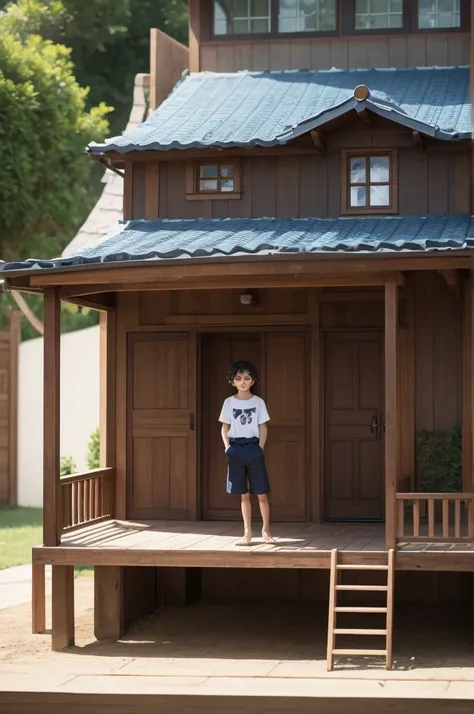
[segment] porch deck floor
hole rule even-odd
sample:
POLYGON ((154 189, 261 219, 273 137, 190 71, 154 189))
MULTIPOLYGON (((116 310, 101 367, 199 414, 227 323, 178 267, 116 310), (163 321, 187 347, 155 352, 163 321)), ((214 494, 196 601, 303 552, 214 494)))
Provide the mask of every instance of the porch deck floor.
MULTIPOLYGON (((110 520, 63 534, 60 547, 39 546, 33 549, 33 561, 53 564, 173 566, 190 567, 214 567, 329 568, 331 550, 337 548, 341 553, 342 563, 345 557, 353 563, 368 564, 384 562, 385 538, 384 524, 275 524, 272 529, 277 544, 265 544, 260 535, 260 526, 255 522, 253 543, 247 547, 240 546, 239 541, 242 535, 242 524, 237 522, 133 521, 110 520)), ((422 543, 398 544, 397 569, 457 570, 474 571, 474 544, 468 543, 422 543)))

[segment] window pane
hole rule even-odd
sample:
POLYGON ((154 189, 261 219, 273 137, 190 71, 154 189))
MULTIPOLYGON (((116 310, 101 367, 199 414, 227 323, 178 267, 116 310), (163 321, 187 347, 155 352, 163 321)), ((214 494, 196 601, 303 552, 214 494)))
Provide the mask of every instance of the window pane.
POLYGON ((279 32, 293 32, 330 31, 336 29, 336 0, 279 0, 279 32))
POLYGON ((232 177, 234 174, 234 167, 232 164, 226 165, 228 164, 224 164, 220 166, 220 175, 223 177, 232 177))
POLYGON ((219 175, 218 166, 216 165, 201 165, 200 168, 200 176, 204 178, 211 178, 216 177, 219 175))
POLYGON ((389 181, 389 157, 370 157, 370 183, 383 183, 389 181))
POLYGON ((383 185, 379 186, 370 186, 370 205, 375 207, 376 206, 390 206, 390 189, 389 185, 383 185))
POLYGON ((231 34, 266 33, 270 32, 270 4, 271 0, 214 0, 214 33, 218 35, 231 34))
POLYGON ((403 27, 403 0, 356 0, 355 9, 355 29, 374 29, 397 28, 403 27))
POLYGON ((366 181, 366 158, 352 158, 350 161, 350 184, 365 183, 366 181))
POLYGON ((460 27, 461 22, 460 7, 460 0, 418 0, 418 24, 420 29, 432 29, 441 28, 460 27))
POLYGON ((215 180, 209 179, 201 179, 199 183, 199 185, 200 191, 207 192, 217 192, 218 188, 218 181, 216 178, 215 180))
POLYGON ((230 179, 222 179, 221 182, 221 191, 224 192, 233 192, 234 190, 234 182, 233 178, 228 178, 230 179))
POLYGON ((366 190, 365 186, 363 187, 351 187, 350 196, 350 207, 362 207, 366 206, 366 190))

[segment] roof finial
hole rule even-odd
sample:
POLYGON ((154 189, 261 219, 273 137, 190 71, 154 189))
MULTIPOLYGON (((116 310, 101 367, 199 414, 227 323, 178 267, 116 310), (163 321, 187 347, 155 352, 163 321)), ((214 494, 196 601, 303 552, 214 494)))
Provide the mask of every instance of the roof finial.
POLYGON ((365 101, 369 97, 370 93, 370 92, 367 86, 363 85, 358 85, 354 90, 354 98, 359 102, 365 101))

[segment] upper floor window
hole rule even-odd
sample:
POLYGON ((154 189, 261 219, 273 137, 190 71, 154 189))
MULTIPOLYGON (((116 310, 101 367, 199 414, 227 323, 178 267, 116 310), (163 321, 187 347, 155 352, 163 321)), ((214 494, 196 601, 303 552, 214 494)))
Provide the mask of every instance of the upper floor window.
POLYGON ((334 31, 337 25, 336 18, 336 0, 279 0, 279 20, 278 29, 280 33, 314 32, 327 31, 334 31))
POLYGON ((237 160, 225 160, 221 161, 214 161, 198 162, 188 161, 186 164, 186 191, 188 200, 211 199, 227 199, 240 198, 241 194, 241 182, 240 165, 237 160))
POLYGON ((393 213, 397 211, 396 198, 397 191, 396 170, 396 157, 394 151, 389 151, 377 153, 366 153, 346 150, 343 154, 343 184, 344 190, 342 212, 346 214, 369 213, 393 213))
POLYGON ((461 13, 460 0, 418 0, 418 27, 421 29, 456 28, 461 26, 461 13))
POLYGON ((214 0, 214 34, 219 35, 262 34, 269 33, 271 24, 271 0, 214 0))
POLYGON ((356 0, 355 5, 355 30, 370 30, 396 28, 403 28, 403 0, 356 0))
POLYGON ((337 27, 337 8, 338 0, 214 0, 213 4, 214 12, 213 20, 214 32, 216 36, 228 35, 283 34, 287 33, 324 32, 334 32, 337 27))

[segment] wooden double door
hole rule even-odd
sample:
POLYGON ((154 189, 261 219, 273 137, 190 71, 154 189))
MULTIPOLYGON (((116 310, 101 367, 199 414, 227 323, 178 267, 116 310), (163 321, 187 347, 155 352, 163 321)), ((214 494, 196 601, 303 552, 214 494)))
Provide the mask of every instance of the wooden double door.
POLYGON ((202 516, 206 519, 240 519, 240 498, 226 494, 226 479, 227 463, 220 434, 219 415, 223 400, 235 391, 227 382, 227 372, 230 364, 237 359, 253 361, 259 372, 259 381, 255 392, 266 401, 271 420, 265 454, 271 487, 272 519, 277 520, 304 520, 306 515, 307 437, 308 377, 306 347, 307 337, 305 332, 282 331, 247 334, 211 334, 203 336, 201 356, 202 391, 202 458, 201 462, 202 516))
POLYGON ((382 331, 364 332, 326 332, 324 346, 324 422, 325 428, 324 451, 325 494, 324 513, 325 519, 346 520, 382 520, 384 515, 383 453, 384 431, 383 402, 383 335, 382 331))

